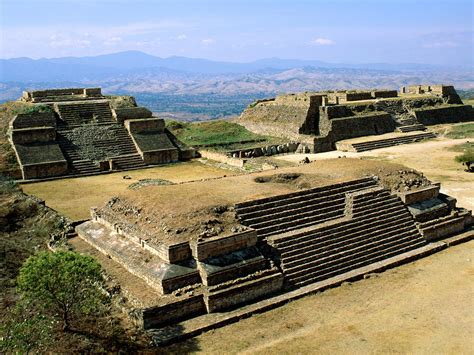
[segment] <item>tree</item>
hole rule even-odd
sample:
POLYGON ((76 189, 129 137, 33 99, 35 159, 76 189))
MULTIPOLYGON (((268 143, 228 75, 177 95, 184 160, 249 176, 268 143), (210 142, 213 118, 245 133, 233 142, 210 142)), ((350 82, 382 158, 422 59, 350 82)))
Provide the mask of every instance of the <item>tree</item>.
POLYGON ((31 303, 62 321, 64 331, 69 330, 72 317, 82 315, 97 314, 102 310, 103 296, 98 287, 102 282, 101 267, 93 258, 68 251, 60 251, 58 252, 41 252, 28 258, 21 268, 17 281, 17 288, 23 300, 31 303))
POLYGON ((455 160, 460 163, 461 163, 467 167, 466 171, 471 172, 473 172, 472 168, 471 170, 471 165, 474 165, 474 151, 472 150, 468 150, 463 154, 455 157, 455 160))

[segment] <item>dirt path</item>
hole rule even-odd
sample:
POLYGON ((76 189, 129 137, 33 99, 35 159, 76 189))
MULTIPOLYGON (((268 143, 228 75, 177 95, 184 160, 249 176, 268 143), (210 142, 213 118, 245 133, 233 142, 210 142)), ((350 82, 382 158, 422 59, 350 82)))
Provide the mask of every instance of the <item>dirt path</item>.
POLYGON ((340 157, 370 159, 376 159, 390 162, 399 163, 422 172, 432 181, 442 183, 441 191, 457 198, 460 206, 470 209, 474 209, 474 175, 464 172, 463 167, 454 161, 454 157, 460 153, 448 149, 469 141, 468 139, 455 139, 439 138, 434 140, 379 149, 361 153, 333 151, 324 153, 302 155, 298 154, 281 156, 276 159, 294 162, 300 161, 306 156, 312 161, 331 159, 340 157))
MULTIPOLYGON (((194 340, 194 345, 204 353, 220 354, 229 353, 258 354, 328 353, 373 354, 384 353, 407 354, 474 354, 474 241, 451 248, 431 256, 366 279, 302 299, 276 309, 202 335, 194 340)), ((174 351, 185 348, 186 344, 169 348, 174 351)))

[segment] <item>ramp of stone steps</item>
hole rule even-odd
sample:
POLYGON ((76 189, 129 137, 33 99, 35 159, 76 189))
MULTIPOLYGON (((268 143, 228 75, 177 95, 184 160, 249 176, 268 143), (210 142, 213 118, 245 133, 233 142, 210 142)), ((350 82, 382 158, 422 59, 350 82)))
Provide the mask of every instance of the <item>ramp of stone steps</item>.
POLYGON ((317 224, 273 235, 267 238, 267 243, 273 247, 278 256, 281 267, 284 273, 287 286, 292 288, 323 280, 359 267, 371 264, 425 245, 426 241, 421 235, 415 224, 414 220, 407 208, 397 196, 391 195, 386 189, 370 187, 346 193, 346 206, 343 214, 336 218, 317 224))
POLYGON ((408 131, 404 133, 392 133, 376 136, 361 137, 359 138, 344 140, 336 142, 336 146, 337 150, 342 151, 360 152, 404 144, 414 143, 425 139, 436 138, 435 134, 431 132, 413 131, 408 131))
POLYGON ((57 103, 54 107, 60 118, 67 126, 75 126, 94 122, 103 123, 114 123, 109 102, 106 100, 96 100, 98 101, 74 102, 57 103))
POLYGON ((125 170, 138 168, 146 166, 141 157, 138 153, 134 144, 126 129, 122 126, 116 125, 85 125, 69 129, 64 129, 58 130, 57 138, 60 147, 70 166, 70 174, 92 174, 100 172, 99 166, 92 161, 107 160, 112 159, 114 162, 114 170, 125 170))
POLYGON ((345 202, 345 194, 349 192, 353 192, 375 186, 376 182, 371 178, 364 178, 332 185, 324 187, 320 187, 288 194, 241 203, 235 206, 238 217, 242 224, 250 227, 256 229, 260 240, 273 235, 301 228, 344 216, 345 202))

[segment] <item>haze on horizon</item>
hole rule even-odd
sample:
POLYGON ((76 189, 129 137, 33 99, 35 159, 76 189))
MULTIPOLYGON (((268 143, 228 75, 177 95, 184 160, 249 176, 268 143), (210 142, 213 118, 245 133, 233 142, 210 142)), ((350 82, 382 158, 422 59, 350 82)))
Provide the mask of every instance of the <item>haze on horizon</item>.
POLYGON ((234 62, 243 62, 272 57, 299 59, 310 59, 342 63, 416 63, 473 66, 473 2, 469 0, 358 0, 328 0, 262 1, 170 0, 155 1, 149 0, 105 0, 101 1, 87 0, 40 0, 34 1, 2 0, 0 4, 1 35, 0 58, 28 57, 32 58, 74 56, 91 56, 129 50, 137 50, 161 57, 182 56, 234 62))

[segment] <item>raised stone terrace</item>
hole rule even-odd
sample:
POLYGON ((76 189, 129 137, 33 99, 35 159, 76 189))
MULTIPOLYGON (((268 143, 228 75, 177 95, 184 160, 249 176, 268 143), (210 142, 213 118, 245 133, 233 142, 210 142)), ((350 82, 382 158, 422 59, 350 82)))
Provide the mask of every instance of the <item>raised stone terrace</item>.
MULTIPOLYGON (((316 153, 337 149, 336 142, 364 136, 376 136, 392 132, 410 133, 414 132, 421 133, 427 130, 427 125, 461 122, 474 120, 474 111, 471 105, 464 105, 453 86, 445 85, 415 85, 401 88, 398 92, 394 90, 350 90, 315 92, 309 92, 279 96, 275 98, 257 101, 248 106, 240 116, 239 123, 255 133, 268 134, 298 142, 308 152, 316 153)), ((382 146, 411 143, 410 139, 395 141, 384 141, 382 146)), ((429 135, 425 136, 420 135, 420 138, 429 138, 429 135)))
POLYGON ((112 97, 102 95, 101 88, 69 88, 24 92, 20 100, 36 105, 47 106, 50 112, 42 113, 20 114, 15 117, 10 124, 9 135, 10 141, 14 149, 25 180, 71 175, 75 176, 97 174, 113 171, 135 169, 153 165, 173 162, 194 157, 194 150, 179 142, 165 127, 163 120, 155 117, 147 108, 137 106, 134 99, 130 97, 112 97))
POLYGON ((472 224, 471 212, 456 206, 456 200, 439 192, 439 184, 433 184, 417 172, 403 170, 402 166, 370 161, 345 159, 331 162, 323 169, 314 164, 268 172, 172 185, 142 187, 112 199, 104 206, 92 209, 91 220, 78 226, 76 230, 82 239, 148 284, 158 295, 155 303, 135 309, 135 320, 146 329, 159 327, 206 313, 220 312, 291 290, 422 248, 428 243, 463 231, 472 224))

